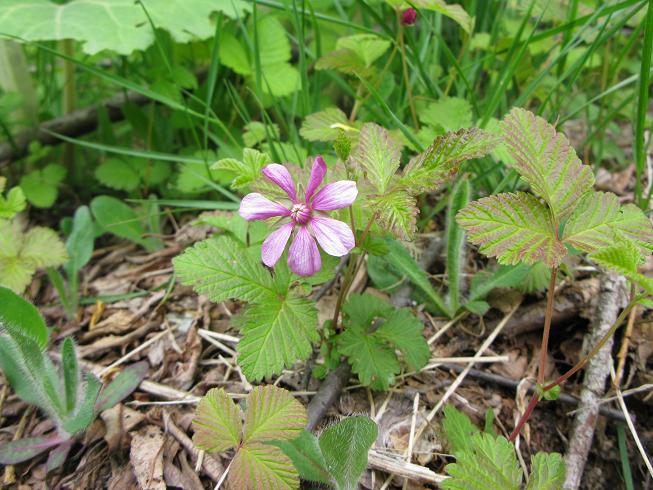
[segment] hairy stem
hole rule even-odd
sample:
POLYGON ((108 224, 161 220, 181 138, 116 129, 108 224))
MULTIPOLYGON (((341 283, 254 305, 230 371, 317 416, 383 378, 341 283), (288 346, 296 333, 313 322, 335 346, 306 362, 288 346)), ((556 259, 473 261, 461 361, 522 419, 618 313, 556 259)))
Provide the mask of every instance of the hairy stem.
POLYGON ((542 384, 545 379, 545 373, 548 350, 548 345, 550 333, 551 322, 553 314, 553 308, 555 292, 555 288, 558 268, 555 267, 551 269, 551 277, 549 287, 547 294, 547 302, 545 315, 544 330, 543 332, 539 363, 537 380, 538 384, 542 384))

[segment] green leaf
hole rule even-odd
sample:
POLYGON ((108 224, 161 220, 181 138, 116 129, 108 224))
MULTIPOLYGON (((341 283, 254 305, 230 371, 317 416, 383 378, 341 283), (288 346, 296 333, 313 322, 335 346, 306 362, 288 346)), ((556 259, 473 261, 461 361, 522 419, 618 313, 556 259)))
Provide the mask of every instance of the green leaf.
POLYGON ((257 490, 261 489, 272 490, 293 490, 299 488, 299 476, 290 459, 277 447, 267 444, 256 443, 243 446, 236 455, 231 464, 231 468, 228 478, 230 488, 246 490, 257 490))
POLYGON ((364 60, 353 51, 348 49, 339 49, 324 55, 317 60, 315 67, 318 70, 335 70, 342 73, 366 79, 371 78, 375 73, 374 69, 366 66, 364 60))
POLYGON ((246 48, 238 39, 231 34, 223 31, 220 36, 219 53, 220 62, 224 65, 230 68, 237 73, 241 75, 251 75, 253 71, 252 72, 251 62, 248 56, 246 48))
POLYGON ((500 264, 516 264, 520 262, 531 264, 541 261, 550 267, 557 267, 566 253, 564 245, 557 238, 552 224, 550 210, 534 196, 523 192, 517 193, 505 193, 480 199, 471 203, 458 213, 457 218, 459 224, 468 232, 470 242, 480 246, 480 252, 491 257, 496 257, 500 264))
POLYGON ((446 214, 446 229, 447 257, 446 257, 448 284, 449 286, 447 299, 451 313, 455 313, 460 308, 460 291, 464 264, 465 242, 464 232, 455 219, 457 213, 465 206, 469 203, 471 188, 468 179, 461 179, 452 189, 446 214))
POLYGON ((468 34, 472 33, 474 22, 467 12, 459 4, 449 4, 444 0, 386 0, 389 4, 403 9, 408 8, 413 6, 418 8, 437 12, 452 19, 468 34))
POLYGON ((88 206, 80 206, 76 211, 73 219, 71 232, 66 241, 66 247, 69 259, 65 267, 68 274, 69 278, 78 273, 91 259, 94 246, 95 232, 95 226, 88 206))
POLYGON ((173 266, 181 284, 192 286, 197 293, 208 295, 212 301, 218 302, 231 298, 252 302, 275 302, 277 298, 277 293, 273 286, 273 282, 269 273, 260 263, 260 251, 255 248, 246 249, 234 239, 227 236, 220 236, 196 243, 193 247, 187 248, 183 254, 173 258, 173 266))
MULTIPOLYGON (((0 219, 11 219, 17 214, 25 209, 26 205, 26 198, 21 188, 19 187, 14 187, 7 193, 6 197, 0 195, 0 219)), ((0 189, 0 194, 3 192, 0 189)))
POLYGON ((410 254, 399 242, 391 239, 386 240, 390 252, 383 258, 399 273, 405 276, 429 299, 431 303, 440 314, 450 315, 442 298, 436 290, 432 286, 427 275, 410 254))
POLYGON ((640 251, 634 243, 628 240, 621 240, 612 246, 600 249, 587 257, 591 260, 608 269, 618 272, 634 283, 642 287, 649 295, 653 295, 653 279, 641 274, 637 270, 642 258, 640 251))
POLYGON ((96 414, 111 408, 132 394, 147 376, 149 367, 147 362, 143 361, 131 365, 122 370, 111 382, 103 387, 95 403, 94 411, 96 414))
POLYGON ((444 409, 444 418, 442 424, 451 452, 456 453, 473 451, 472 437, 480 432, 478 428, 472 423, 468 416, 461 411, 457 410, 453 405, 447 404, 444 409))
POLYGON ((81 371, 80 371, 74 342, 71 337, 66 337, 62 344, 61 351, 62 367, 64 378, 64 383, 66 406, 67 411, 70 413, 74 410, 77 402, 78 389, 81 381, 81 371))
POLYGON ((49 331, 42 316, 41 316, 36 307, 9 289, 0 286, 0 304, 3 306, 0 310, 0 331, 6 329, 8 325, 20 330, 23 334, 33 339, 40 348, 44 349, 47 345, 48 341, 49 331))
POLYGON ((354 325, 365 331, 369 330, 376 319, 385 318, 392 314, 394 310, 393 306, 379 297, 368 294, 355 294, 350 294, 342 309, 344 315, 348 324, 354 325))
POLYGON ((368 199, 367 203, 371 210, 377 214, 379 224, 385 229, 389 231, 395 236, 401 239, 409 239, 413 237, 416 230, 416 219, 419 212, 416 202, 416 199, 404 190, 400 188, 377 197, 372 197, 368 199))
POLYGON ((425 124, 444 131, 455 131, 464 128, 469 128, 472 124, 472 109, 470 103, 465 99, 454 97, 444 97, 429 105, 419 113, 419 118, 425 124))
POLYGON ((532 465, 530 477, 525 490, 561 490, 564 484, 566 471, 563 459, 561 455, 557 453, 550 453, 538 452, 531 460, 532 465))
POLYGON ((254 149, 246 148, 243 151, 243 159, 239 160, 232 158, 220 159, 211 166, 211 170, 225 170, 233 173, 235 177, 231 184, 234 189, 240 189, 250 184, 256 180, 261 176, 262 168, 269 163, 271 163, 270 157, 265 153, 260 152, 254 149))
POLYGON ((255 387, 247 398, 247 411, 245 417, 243 432, 243 443, 248 444, 277 440, 291 440, 300 434, 307 422, 306 410, 300 402, 288 391, 271 385, 255 387))
POLYGON ((295 93, 300 87, 300 78, 297 69, 290 64, 291 54, 291 49, 287 33, 278 18, 274 16, 266 16, 259 21, 256 26, 258 39, 258 45, 263 92, 278 97, 295 93))
POLYGON ((523 476, 512 444, 502 436, 497 437, 490 434, 480 433, 472 437, 470 443, 471 449, 467 451, 460 451, 455 453, 456 459, 455 463, 448 464, 445 468, 451 478, 444 480, 441 484, 444 489, 453 490, 484 490, 488 489, 519 490, 521 486, 523 476))
MULTIPOLYGON (((48 0, 5 0, 0 7, 0 32, 20 37, 28 41, 41 41, 73 39, 82 43, 84 52, 92 55, 106 49, 127 56, 134 50, 144 50, 154 42, 155 37, 144 8, 131 0, 73 0, 61 5, 48 0)), ((215 28, 211 13, 219 11, 232 18, 239 18, 252 9, 251 4, 244 0, 143 0, 143 4, 156 28, 167 30, 176 42, 188 42, 195 39, 206 39, 214 36, 215 28)))
POLYGON ((69 434, 74 435, 86 429, 93 421, 96 415, 94 409, 102 384, 100 380, 91 374, 87 374, 85 387, 83 396, 78 402, 74 416, 65 419, 62 428, 69 434))
POLYGON ((413 158, 405 168, 403 174, 398 183, 414 194, 435 190, 456 174, 461 164, 468 160, 482 157, 489 153, 496 146, 498 139, 492 133, 475 128, 470 128, 447 133, 434 139, 433 143, 423 152, 413 158))
MULTIPOLYGON (((312 343, 320 339, 317 331, 317 312, 314 301, 289 295, 283 298, 260 299, 258 304, 251 305, 242 315, 241 322, 242 338, 238 344, 238 362, 248 380, 258 380, 273 374, 279 374, 285 368, 289 368, 298 360, 308 359, 312 351, 312 343)), ((248 291, 232 297, 244 299, 248 291)), ((237 270, 242 271, 242 263, 237 270)), ((267 272, 260 266, 261 271, 267 272)))
POLYGON ((342 129, 351 127, 351 124, 345 114, 338 107, 330 107, 325 110, 308 115, 304 120, 300 129, 300 135, 307 140, 312 141, 322 141, 326 142, 336 140, 339 134, 342 129))
POLYGON ((15 441, 7 442, 0 445, 0 464, 9 465, 18 464, 27 461, 51 448, 60 444, 66 440, 56 434, 55 436, 47 436, 26 438, 15 441))
POLYGON ((269 443, 280 448, 291 460, 294 466, 298 471, 300 477, 304 480, 321 483, 328 485, 333 485, 333 480, 327 468, 327 464, 320 447, 317 437, 304 429, 297 438, 286 441, 273 441, 269 443))
POLYGON ((373 123, 367 123, 361 128, 359 143, 351 156, 351 161, 364 172, 367 178, 379 194, 385 193, 400 164, 401 144, 394 140, 386 129, 373 123))
POLYGON ((357 54, 363 61, 366 67, 369 67, 388 50, 391 45, 391 41, 382 38, 375 34, 365 33, 337 38, 336 49, 347 49, 357 54))
POLYGON ((367 465, 369 449, 374 443, 378 435, 378 427, 369 417, 361 416, 347 417, 338 423, 325 429, 319 437, 319 444, 330 472, 337 483, 338 490, 357 490, 358 482, 367 465))
POLYGON ((400 364, 393 350, 378 336, 369 334, 360 328, 355 328, 351 326, 338 336, 338 351, 347 357, 353 372, 357 374, 361 383, 376 390, 387 390, 394 381, 394 375, 400 372, 400 364))
POLYGON ((590 192, 584 196, 570 216, 564 227, 563 241, 570 244, 579 249, 590 253, 605 247, 613 245, 616 239, 623 237, 633 241, 646 253, 653 251, 653 229, 649 219, 634 203, 620 206, 618 198, 615 194, 604 192, 590 192))
POLYGON ((140 185, 140 177, 136 170, 127 162, 119 158, 109 158, 97 167, 95 171, 95 177, 104 185, 113 189, 118 190, 133 191, 140 185))
MULTIPOLYGON (((66 173, 65 167, 55 164, 50 164, 40 170, 35 170, 22 176, 20 180, 20 187, 28 201, 37 208, 48 208, 52 206, 56 200, 58 195, 58 187, 65 177, 66 173)), ((2 32, 1 21, 0 22, 0 32, 2 32)), ((3 16, 0 9, 0 19, 3 16)))
POLYGON ((551 273, 551 269, 547 267, 544 263, 540 262, 530 267, 524 278, 521 281, 513 285, 520 291, 526 293, 532 293, 545 291, 550 282, 551 273))
POLYGON ((243 141, 246 147, 252 147, 268 139, 268 134, 266 131, 266 127, 271 139, 275 140, 279 139, 279 128, 277 124, 267 124, 257 121, 252 121, 244 126, 243 141))
POLYGON ((426 365, 430 357, 430 351, 427 343, 423 335, 424 324, 417 318, 407 308, 401 308, 394 311, 373 335, 391 344, 402 353, 404 360, 410 369, 417 371, 426 365))
POLYGON ((230 448, 236 447, 240 444, 242 435, 242 413, 240 409, 228 396, 223 388, 213 388, 207 392, 198 405, 193 422, 194 435, 193 442, 197 447, 210 453, 222 452, 230 448))
POLYGON ((566 137, 545 120, 524 109, 514 108, 505 118, 501 125, 503 136, 507 147, 515 159, 514 168, 531 187, 534 193, 543 198, 551 209, 555 222, 558 223, 572 212, 578 201, 593 186, 594 178, 591 167, 582 164, 566 137))
POLYGON ((529 270, 539 265, 530 266, 526 264, 518 264, 513 266, 507 265, 500 265, 494 272, 484 271, 480 271, 473 276, 470 287, 470 292, 468 302, 475 302, 486 297, 493 289, 504 287, 514 287, 522 283, 529 273, 529 270))
POLYGON ((141 219, 134 210, 120 200, 109 196, 98 196, 91 201, 91 209, 97 223, 104 231, 139 244, 149 251, 157 250, 159 242, 150 238, 144 238, 145 231, 141 223, 141 219))

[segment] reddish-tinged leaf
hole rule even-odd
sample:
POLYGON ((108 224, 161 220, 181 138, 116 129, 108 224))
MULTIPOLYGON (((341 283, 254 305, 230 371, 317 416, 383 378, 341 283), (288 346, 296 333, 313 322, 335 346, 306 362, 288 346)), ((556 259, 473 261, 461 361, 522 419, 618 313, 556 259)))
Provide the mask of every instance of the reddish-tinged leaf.
POLYGON ((258 442, 283 439, 291 439, 297 436, 307 423, 306 411, 302 404, 295 399, 289 391, 272 386, 258 386, 247 396, 247 411, 245 416, 243 441, 248 444, 258 442))
POLYGON ((0 464, 7 465, 20 463, 28 460, 65 441, 65 439, 55 435, 56 436, 32 437, 10 442, 0 445, 0 464))
POLYGON ((299 488, 299 479, 298 474, 291 461, 278 447, 266 444, 255 443, 245 445, 239 450, 232 463, 229 475, 229 481, 231 488, 241 490, 293 490, 299 488))
POLYGON ((211 453, 220 452, 240 444, 242 431, 242 414, 240 409, 228 396, 222 388, 218 389, 214 388, 208 391, 198 405, 193 423, 194 432, 193 441, 196 446, 211 453))

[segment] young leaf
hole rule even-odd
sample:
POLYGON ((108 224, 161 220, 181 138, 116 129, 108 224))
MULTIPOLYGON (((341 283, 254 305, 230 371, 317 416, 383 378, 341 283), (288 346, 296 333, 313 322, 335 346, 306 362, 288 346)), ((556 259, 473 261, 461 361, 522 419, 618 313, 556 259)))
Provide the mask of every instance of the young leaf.
POLYGON ((65 439, 58 435, 25 438, 15 441, 4 443, 0 446, 0 464, 9 465, 18 464, 28 460, 65 441, 65 439))
POLYGON ((416 371, 425 366, 429 359, 430 355, 430 351, 422 333, 424 328, 422 322, 411 313, 409 309, 401 308, 392 312, 387 319, 378 329, 373 335, 391 344, 402 353, 405 362, 409 368, 416 371))
POLYGON ((538 452, 531 460, 532 465, 530 477, 525 490, 561 490, 564 484, 566 471, 563 459, 561 455, 557 453, 548 453, 538 452))
POLYGON ((566 253, 565 247, 557 237, 551 222, 549 209, 534 196, 523 192, 518 193, 505 193, 480 199, 471 203, 458 213, 457 218, 459 224, 468 232, 470 241, 480 246, 480 252, 492 257, 496 257, 500 264, 515 264, 519 262, 530 264, 542 261, 550 267, 557 267, 566 253))
POLYGON ((223 389, 213 388, 207 392, 198 405, 193 422, 194 435, 193 442, 197 447, 210 453, 221 452, 240 444, 242 435, 242 414, 240 408, 231 400, 223 389))
POLYGON ((454 314, 459 309, 460 303, 460 292, 464 262, 465 243, 464 238, 464 232, 455 219, 457 213, 469 203, 471 188, 468 179, 460 179, 452 190, 446 215, 447 266, 448 286, 448 304, 450 311, 454 314))
POLYGON ((367 203, 372 211, 377 213, 378 217, 378 221, 380 225, 401 239, 409 239, 414 236, 416 229, 416 218, 419 212, 416 203, 416 199, 403 189, 397 189, 395 190, 369 199, 367 203))
POLYGON ((195 291, 201 294, 207 294, 212 301, 218 302, 231 298, 237 298, 244 301, 257 302, 278 302, 277 293, 273 286, 272 278, 266 269, 260 265, 260 252, 255 249, 246 249, 234 239, 226 236, 220 236, 200 242, 189 248, 182 254, 173 259, 174 270, 182 284, 192 286, 195 291))
POLYGON ((602 248, 587 257, 591 260, 606 268, 617 272, 623 275, 628 279, 644 288, 649 295, 653 295, 653 280, 637 271, 640 264, 642 257, 640 252, 635 244, 628 240, 621 240, 614 245, 606 248, 602 248))
POLYGON ((86 429, 92 422, 97 414, 93 411, 102 385, 101 381, 92 374, 86 374, 86 383, 83 397, 79 399, 76 409, 76 413, 71 417, 65 419, 62 426, 63 430, 72 435, 76 434, 86 429))
POLYGON ((63 342, 61 349, 62 367, 64 378, 64 383, 66 406, 67 412, 72 413, 77 403, 78 390, 81 379, 81 375, 74 343, 71 337, 66 337, 63 342))
POLYGON ((291 460, 293 464, 298 471, 300 477, 304 480, 332 485, 333 480, 327 468, 327 464, 322 452, 317 438, 310 432, 304 430, 297 438, 286 441, 272 441, 271 444, 280 448, 291 460))
POLYGON ((110 383, 104 386, 97 399, 95 404, 94 411, 97 414, 114 406, 130 395, 141 383, 148 374, 148 362, 142 361, 131 365, 122 370, 110 383))
POLYGON ((363 33, 365 34, 357 34, 338 38, 336 45, 336 49, 347 49, 357 54, 363 61, 366 67, 369 67, 390 48, 391 42, 382 38, 375 34, 363 33))
POLYGON ((304 120, 300 129, 300 135, 307 140, 312 141, 322 141, 326 142, 335 140, 338 136, 343 127, 350 127, 350 123, 346 115, 338 108, 334 107, 330 107, 322 111, 308 115, 304 120))
POLYGON ((136 190, 140 182, 140 177, 136 170, 126 161, 119 158, 109 158, 99 165, 95 170, 95 177, 103 184, 111 189, 129 191, 136 190))
POLYGON ((470 441, 471 450, 456 452, 456 462, 446 465, 446 471, 452 477, 441 482, 442 487, 448 490, 468 490, 480 488, 486 488, 508 490, 520 490, 523 475, 516 456, 514 447, 508 440, 501 436, 497 437, 489 434, 480 433, 473 436, 470 441), (483 482, 479 488, 478 482, 483 482))
POLYGON ((338 490, 357 490, 358 482, 367 465, 369 449, 375 441, 378 435, 377 425, 369 418, 364 416, 354 416, 345 419, 323 431, 319 438, 319 444, 330 472, 337 483, 338 490))
POLYGON ((368 294, 351 294, 342 308, 343 314, 345 315, 347 323, 367 331, 372 327, 374 321, 379 318, 385 318, 392 314, 394 310, 393 306, 379 297, 368 294))
POLYGON ((261 489, 278 490, 299 489, 299 477, 290 459, 277 447, 268 444, 254 443, 241 447, 232 462, 229 477, 230 488, 246 490, 257 490, 261 489))
POLYGON ((243 432, 243 443, 249 444, 275 440, 287 440, 295 438, 300 433, 307 422, 306 411, 302 404, 293 397, 291 393, 286 390, 272 386, 258 386, 247 396, 247 411, 245 417, 243 432))
POLYGON ((456 453, 473 451, 472 437, 480 432, 478 428, 472 423, 468 416, 461 411, 457 410, 453 405, 447 404, 444 409, 444 418, 442 424, 451 452, 456 453))
MULTIPOLYGON (((240 319, 243 336, 238 345, 238 362, 248 380, 258 380, 270 375, 280 373, 284 367, 290 368, 297 360, 307 359, 312 351, 312 343, 320 339, 317 330, 317 311, 312 300, 289 295, 284 298, 260 298, 258 303, 248 307, 240 319)), ((243 298, 243 295, 229 295, 233 297, 243 298)), ((238 263, 241 268, 243 263, 238 263)))
POLYGON ((0 286, 0 314, 0 333, 10 326, 17 328, 25 335, 33 339, 39 347, 43 349, 47 346, 49 331, 43 318, 36 307, 9 289, 0 286))
POLYGON ((420 111, 419 116, 420 120, 426 124, 445 131, 454 131, 472 126, 472 109, 471 105, 466 99, 455 97, 443 97, 437 101, 428 105, 424 110, 420 111))
POLYGON ((582 164, 566 137, 545 120, 524 109, 514 108, 505 118, 501 125, 505 143, 515 159, 514 168, 530 185, 534 193, 543 198, 551 209, 555 224, 559 223, 572 212, 581 196, 591 189, 595 179, 590 167, 582 164))
POLYGON ((634 204, 620 206, 618 198, 615 194, 604 192, 592 192, 587 194, 578 204, 570 216, 564 227, 563 241, 570 244, 579 249, 589 253, 614 244, 616 238, 623 237, 631 240, 647 253, 653 252, 653 230, 649 218, 634 204))
POLYGON ((116 198, 108 196, 98 196, 92 200, 90 207, 97 223, 104 231, 129 240, 141 245, 149 251, 155 251, 161 243, 157 240, 143 237, 145 231, 141 223, 141 219, 137 215, 134 210, 120 200, 116 198))
POLYGON ((371 183, 379 194, 385 193, 400 164, 401 145, 392 138, 387 130, 373 123, 367 123, 361 128, 359 143, 350 158, 354 165, 362 169, 371 183))
MULTIPOLYGON (((17 214, 24 210, 26 206, 26 199, 24 193, 20 187, 15 187, 8 191, 6 197, 1 196, 4 184, 0 190, 0 219, 12 219, 17 214)), ((5 179, 2 176, 0 179, 5 179)))
POLYGON ((78 273, 89 261, 92 255, 94 245, 95 233, 95 227, 88 206, 80 206, 76 211, 73 219, 72 230, 66 241, 66 248, 68 253, 69 259, 65 266, 69 278, 78 273))
POLYGON ((234 178, 231 185, 235 189, 240 189, 250 184, 260 178, 262 168, 271 161, 270 157, 266 154, 246 147, 243 151, 243 157, 241 161, 234 158, 227 158, 219 160, 211 166, 211 170, 225 170, 234 174, 234 178))
POLYGON ((65 177, 67 172, 64 166, 56 164, 50 164, 40 170, 35 170, 26 174, 21 177, 19 185, 28 201, 37 208, 48 208, 52 206, 56 200, 58 195, 58 187, 65 177))

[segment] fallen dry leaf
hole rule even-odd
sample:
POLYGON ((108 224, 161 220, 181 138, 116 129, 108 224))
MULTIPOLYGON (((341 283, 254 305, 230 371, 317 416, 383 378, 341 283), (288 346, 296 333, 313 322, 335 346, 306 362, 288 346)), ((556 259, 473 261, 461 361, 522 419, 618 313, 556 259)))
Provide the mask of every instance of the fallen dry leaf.
POLYGON ((149 425, 142 430, 133 434, 131 443, 130 458, 134 474, 141 490, 166 490, 163 474, 163 450, 164 438, 162 430, 158 427, 153 425, 149 425))

